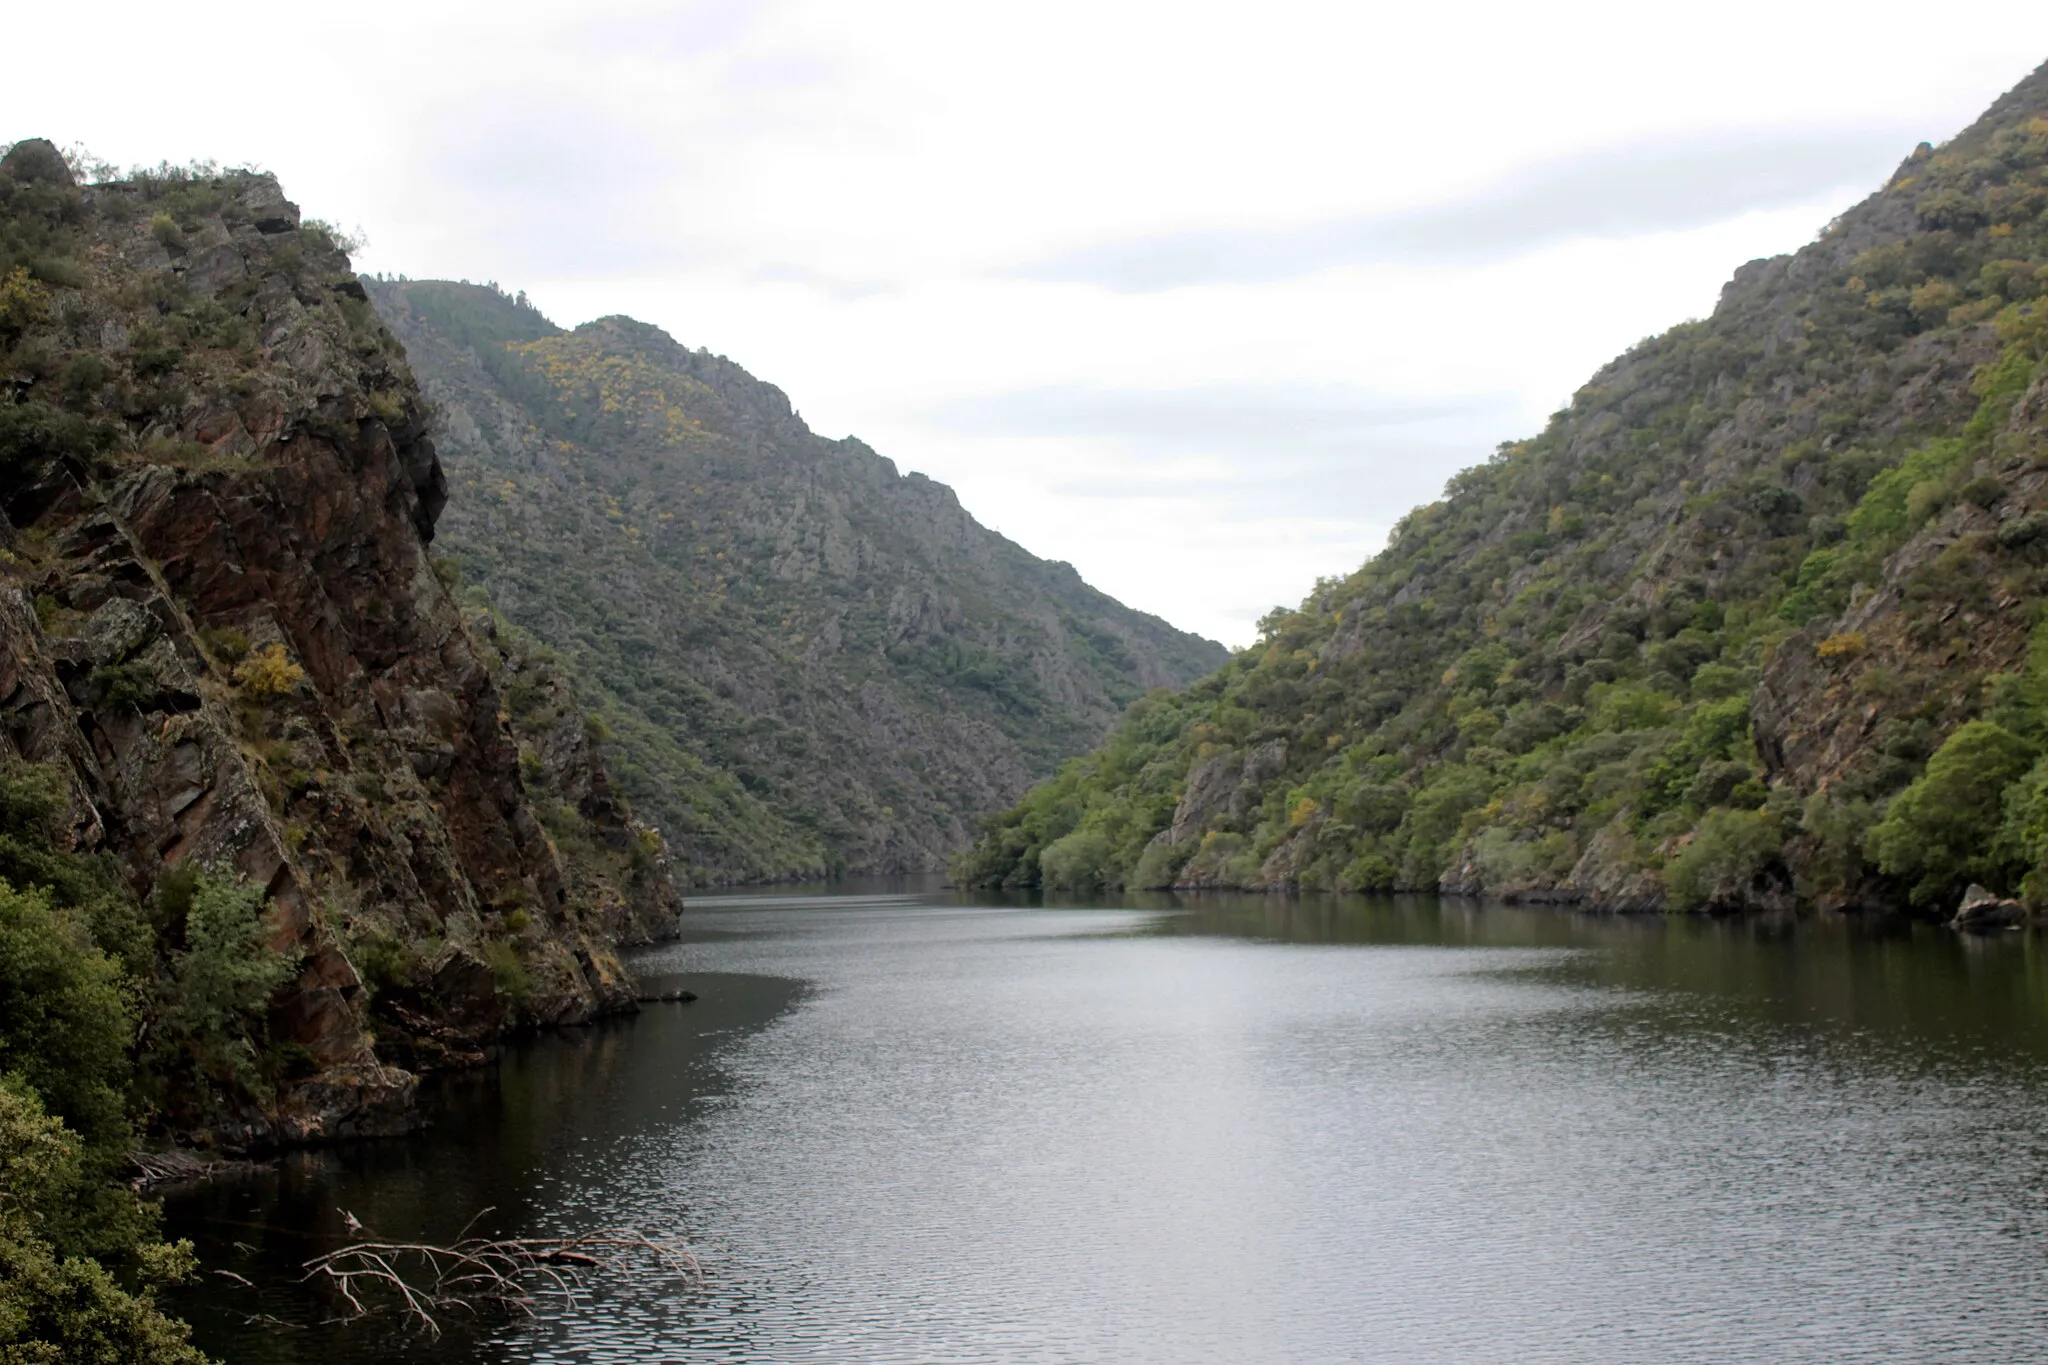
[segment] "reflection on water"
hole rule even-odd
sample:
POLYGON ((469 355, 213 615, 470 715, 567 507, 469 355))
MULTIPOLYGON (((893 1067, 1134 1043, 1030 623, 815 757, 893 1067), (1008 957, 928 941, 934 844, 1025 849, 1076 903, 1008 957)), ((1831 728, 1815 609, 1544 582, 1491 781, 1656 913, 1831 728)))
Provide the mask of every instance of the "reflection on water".
POLYGON ((715 1060, 721 1047, 764 1026, 802 999, 801 984, 787 979, 700 972, 690 979, 704 998, 692 1006, 651 1005, 640 1017, 562 1033, 514 1048, 494 1068, 439 1078, 423 1092, 430 1128, 416 1137, 290 1154, 270 1173, 174 1192, 166 1202, 173 1234, 194 1238, 210 1271, 228 1270, 258 1285, 250 1291, 217 1274, 178 1302, 205 1347, 231 1365, 300 1361, 497 1360, 505 1356, 490 1346, 491 1332, 453 1316, 431 1350, 405 1324, 375 1320, 340 1328, 327 1324, 339 1306, 300 1288, 296 1269, 309 1257, 347 1242, 344 1209, 379 1237, 453 1242, 474 1217, 479 1234, 541 1235, 591 1226, 571 1211, 589 1174, 621 1159, 647 1132, 698 1120, 727 1094, 730 1082, 715 1060))
POLYGON ((639 964, 697 989, 700 1002, 521 1046, 498 1069, 436 1087, 429 1134, 298 1157, 262 1178, 220 1183, 172 1202, 175 1231, 199 1239, 206 1263, 257 1280, 260 1293, 215 1282, 188 1299, 206 1345, 232 1362, 307 1361, 1998 1361, 2038 1357, 2048 1299, 2048 940, 1962 938, 1928 926, 1817 920, 1612 919, 1414 898, 1138 897, 1070 906, 958 900, 932 891, 701 897, 685 938, 639 964), (289 1284, 288 1268, 342 1237, 339 1206, 385 1234, 449 1237, 485 1205, 485 1225, 511 1233, 630 1222, 680 1232, 706 1264, 695 1288, 634 1274, 526 1324, 483 1324, 431 1346, 396 1330, 320 1325, 331 1306, 289 1284))
MULTIPOLYGON (((1140 931, 1168 935, 1206 935, 1300 944, 1579 948, 1593 951, 1551 957, 1525 966, 1561 983, 1631 987, 1667 994, 1672 1008, 1725 1010, 1793 1026, 1892 1036, 1915 1053, 1931 1056, 1976 1047, 2048 1061, 2048 938, 2018 934, 1960 935, 1936 924, 1902 918, 1601 916, 1428 897, 1218 897, 1186 898, 1182 913, 1154 917, 1140 931)), ((1146 898, 1162 909, 1173 898, 1146 898)))

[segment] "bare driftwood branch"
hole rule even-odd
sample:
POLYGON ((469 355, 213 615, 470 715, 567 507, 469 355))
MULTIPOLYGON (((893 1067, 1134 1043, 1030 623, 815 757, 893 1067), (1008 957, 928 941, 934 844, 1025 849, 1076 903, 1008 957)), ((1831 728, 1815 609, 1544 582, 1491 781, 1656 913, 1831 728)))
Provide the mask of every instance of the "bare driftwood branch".
POLYGON ((159 1152, 134 1151, 128 1154, 135 1188, 144 1189, 159 1185, 207 1179, 223 1175, 259 1169, 257 1163, 241 1160, 221 1160, 202 1157, 185 1150, 173 1149, 159 1152))
MULTIPOLYGON (((307 1260, 302 1281, 326 1283, 347 1306, 340 1320, 351 1320, 383 1311, 398 1311, 433 1336, 440 1336, 440 1317, 454 1311, 474 1315, 488 1309, 531 1316, 540 1297, 552 1295, 573 1301, 588 1274, 618 1272, 634 1261, 651 1261, 687 1283, 702 1275, 698 1262, 680 1242, 633 1228, 608 1228, 564 1237, 495 1239, 468 1235, 485 1210, 472 1219, 455 1242, 446 1245, 367 1238, 307 1260)), ((368 1232, 344 1209, 343 1215, 352 1232, 368 1232)))

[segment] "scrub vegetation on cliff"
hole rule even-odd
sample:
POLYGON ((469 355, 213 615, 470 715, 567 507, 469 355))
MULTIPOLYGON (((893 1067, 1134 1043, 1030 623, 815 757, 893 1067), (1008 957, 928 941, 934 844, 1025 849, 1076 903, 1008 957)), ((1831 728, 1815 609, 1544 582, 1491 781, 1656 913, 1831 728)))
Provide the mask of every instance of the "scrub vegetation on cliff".
POLYGON ((1257 644, 1184 693, 1159 692, 1136 705, 1104 748, 1072 762, 989 827, 955 871, 972 883, 1082 888, 1103 885, 1438 889, 1639 909, 1908 903, 1951 908, 1970 881, 2048 901, 2048 661, 2040 625, 2048 578, 2048 73, 2044 67, 1946 147, 1916 149, 1886 186, 1797 253, 1739 269, 1712 315, 1645 341, 1599 372, 1539 436, 1507 444, 1400 523, 1385 550, 1351 576, 1319 583, 1299 609, 1270 614, 1257 644))
POLYGON ((302 220, 268 175, 187 166, 85 184, 49 142, 24 141, 0 156, 0 1357, 8 1361, 197 1362, 151 1295, 192 1268, 189 1250, 156 1241, 151 1210, 120 1180, 137 1141, 239 1149, 407 1129, 418 1069, 475 1062, 506 1031, 635 1008, 617 949, 673 932, 680 904, 661 837, 627 811, 555 663, 484 608, 462 609, 427 547, 447 492, 416 388, 332 232, 302 220))
POLYGON ((437 542, 505 615, 559 651, 595 719, 620 786, 669 840, 688 879, 711 882, 937 870, 969 840, 977 821, 1106 735, 1124 707, 1153 687, 1182 685, 1223 663, 1227 652, 1091 590, 1068 565, 1044 562, 973 521, 946 487, 896 467, 855 440, 829 441, 809 431, 783 394, 729 362, 624 317, 562 331, 524 301, 482 284, 369 280, 370 298, 401 340, 437 415, 436 438, 455 493, 437 542))

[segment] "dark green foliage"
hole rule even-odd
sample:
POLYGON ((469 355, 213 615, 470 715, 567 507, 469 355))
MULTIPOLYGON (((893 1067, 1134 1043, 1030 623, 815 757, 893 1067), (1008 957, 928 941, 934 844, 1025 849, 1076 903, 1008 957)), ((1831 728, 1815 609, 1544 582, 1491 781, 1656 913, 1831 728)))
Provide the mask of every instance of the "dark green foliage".
POLYGON ((421 985, 425 977, 426 963, 421 944, 416 940, 402 939, 392 934, 370 930, 357 937, 348 947, 348 956, 359 977, 375 999, 393 992, 414 989, 421 985))
POLYGON ((205 1357, 188 1345, 186 1326, 162 1315, 153 1302, 153 1289, 187 1278, 195 1268, 190 1247, 136 1239, 127 1248, 141 1290, 126 1289, 99 1263, 77 1254, 77 1214, 81 1191, 99 1191, 102 1182, 76 1136, 46 1112, 35 1094, 7 1076, 0 1076, 0 1359, 11 1365, 206 1365, 205 1357))
POLYGON ((60 778, 52 768, 0 758, 0 880, 20 889, 37 889, 55 910, 76 917, 94 946, 122 963, 127 971, 138 974, 148 967, 150 950, 137 907, 111 859, 77 854, 59 846, 56 828, 68 805, 60 778))
POLYGON ((1764 810, 1711 809, 1704 815, 1690 841, 1669 861, 1665 876, 1671 907, 1680 910, 1741 908, 1754 903, 1755 886, 1775 870, 1781 871, 1784 834, 1774 815, 1764 810))
POLYGON ((278 1062, 268 1044, 265 1015, 272 996, 297 972, 298 956, 273 950, 262 918, 263 888, 220 874, 201 873, 160 900, 160 913, 184 941, 160 984, 150 1059, 152 1066, 175 1076, 196 1078, 208 1090, 227 1095, 267 1096, 278 1062))
POLYGON ((250 640, 245 632, 237 628, 216 626, 199 630, 199 641, 211 655, 222 664, 232 667, 247 658, 250 652, 250 640))
POLYGON ((156 674, 146 662, 132 661, 127 663, 106 665, 95 670, 92 676, 92 692, 99 703, 115 711, 137 711, 148 709, 161 699, 163 690, 156 674))
POLYGON ((466 281, 401 281, 404 302, 457 346, 472 353, 481 367, 497 382, 524 399, 550 405, 553 395, 513 349, 516 345, 564 335, 564 330, 547 319, 523 294, 508 296, 493 286, 472 286, 466 281))
POLYGON ((1101 886, 1112 849, 1107 837, 1098 830, 1074 830, 1047 846, 1040 855, 1041 881, 1046 888, 1066 890, 1091 890, 1101 886))
POLYGON ((0 881, 0 1073, 16 1077, 42 1096, 59 1118, 93 1145, 118 1146, 129 1134, 123 1099, 129 1069, 128 1050, 134 1026, 121 967, 94 944, 90 931, 77 911, 56 908, 45 890, 16 888, 0 881))
POLYGON ((531 997, 533 990, 530 974, 512 944, 495 940, 484 944, 484 959, 491 972, 499 994, 515 1005, 522 1004, 531 997))
POLYGON ((150 959, 149 936, 127 890, 104 862, 63 849, 54 834, 66 804, 62 783, 52 771, 11 760, 0 765, 0 1360, 27 1362, 111 1362, 120 1365, 204 1365, 185 1343, 185 1328, 156 1310, 150 1290, 190 1273, 190 1249, 156 1242, 152 1214, 118 1178, 134 1136, 125 1103, 133 1075, 134 987, 123 960, 145 969, 150 959), (125 1288, 101 1263, 122 1269, 134 1283, 125 1288))
POLYGON ((1732 761, 1748 744, 1749 708, 1746 696, 1696 704, 1679 736, 1648 767, 1637 810, 1645 818, 1685 803, 1700 811, 1724 803, 1741 784, 1755 777, 1750 763, 1732 761))
POLYGON ((1922 904, 1951 900, 1971 881, 2007 883, 2010 870, 1994 850, 2006 787, 2027 772, 2037 755, 2035 746, 1990 720, 1975 720, 1959 728, 1930 759, 1925 774, 1893 800, 1882 822, 1871 832, 1870 849, 1881 870, 1910 884, 1910 898, 1922 904))
POLYGON ((111 425, 37 401, 0 405, 0 478, 25 481, 39 476, 54 463, 63 462, 81 466, 111 448, 117 433, 111 425))
POLYGON ((73 258, 83 243, 84 201, 60 155, 46 142, 31 140, 15 144, 0 160, 0 279, 20 268, 34 279, 51 283, 72 282, 78 268, 73 258))

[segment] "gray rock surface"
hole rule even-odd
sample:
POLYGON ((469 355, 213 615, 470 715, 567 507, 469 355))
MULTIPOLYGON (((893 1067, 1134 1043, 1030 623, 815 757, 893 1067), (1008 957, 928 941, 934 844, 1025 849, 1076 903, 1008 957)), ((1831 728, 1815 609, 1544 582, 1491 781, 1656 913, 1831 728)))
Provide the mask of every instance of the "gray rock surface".
POLYGON ((1957 929, 1976 931, 1989 931, 2021 927, 2029 920, 2029 914, 2023 903, 2013 899, 2000 897, 1980 885, 1972 884, 1967 890, 1950 922, 1957 929))

